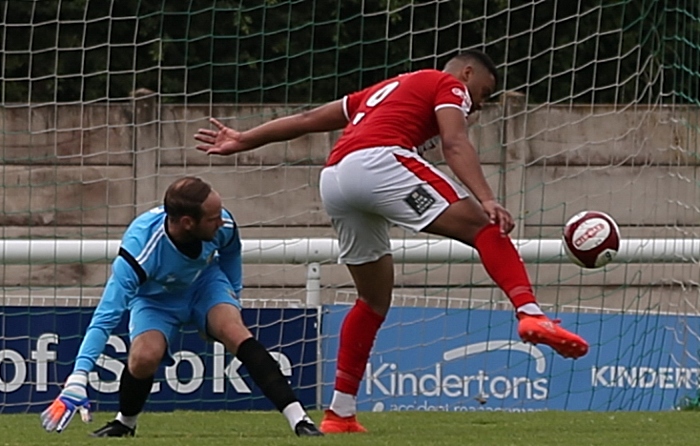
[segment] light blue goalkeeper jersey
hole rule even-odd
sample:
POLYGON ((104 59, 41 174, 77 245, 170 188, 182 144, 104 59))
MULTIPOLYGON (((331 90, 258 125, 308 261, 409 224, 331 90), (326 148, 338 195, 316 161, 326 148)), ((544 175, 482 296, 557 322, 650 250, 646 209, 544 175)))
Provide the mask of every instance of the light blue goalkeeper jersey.
POLYGON ((242 245, 236 224, 231 214, 226 210, 222 210, 223 224, 211 242, 203 242, 199 257, 191 258, 179 251, 165 231, 166 214, 162 206, 146 212, 135 218, 124 233, 118 255, 112 265, 112 272, 88 327, 77 356, 74 371, 91 371, 104 349, 109 336, 128 308, 131 300, 135 298, 153 298, 167 302, 168 295, 176 295, 187 290, 207 267, 217 264, 227 277, 237 296, 242 288, 242 245))

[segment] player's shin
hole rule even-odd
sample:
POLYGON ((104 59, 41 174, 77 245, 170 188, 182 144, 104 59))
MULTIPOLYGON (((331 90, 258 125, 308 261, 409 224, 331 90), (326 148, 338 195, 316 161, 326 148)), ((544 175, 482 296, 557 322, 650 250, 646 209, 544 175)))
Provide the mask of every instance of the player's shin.
POLYGON ((545 316, 536 301, 528 275, 522 260, 509 237, 502 235, 497 225, 488 225, 477 234, 474 243, 481 257, 482 262, 486 270, 499 287, 505 292, 515 307, 519 321, 518 326, 518 333, 523 341, 535 344, 542 343, 551 347, 564 357, 578 358, 586 354, 588 350, 588 344, 583 338, 560 327, 558 320, 551 320, 545 316))
POLYGON ((286 378, 282 373, 278 364, 260 342, 252 337, 242 342, 238 348, 236 356, 246 368, 255 383, 265 395, 285 417, 293 430, 301 420, 311 421, 303 407, 294 393, 286 378))
POLYGON ((340 332, 338 356, 334 395, 330 407, 333 412, 342 417, 353 416, 356 412, 356 396, 378 331, 386 317, 377 313, 363 300, 358 299, 353 307, 344 319, 340 332))
POLYGON ((475 247, 479 253, 483 266, 491 278, 507 295, 517 312, 521 312, 533 315, 539 315, 543 314, 533 293, 531 282, 522 259, 508 236, 501 234, 499 226, 491 223, 479 231, 474 240, 475 247))
POLYGON ((143 379, 138 379, 131 374, 128 367, 124 367, 120 378, 119 393, 119 412, 116 419, 126 426, 133 429, 136 425, 137 418, 143 409, 150 393, 154 379, 153 375, 143 379))

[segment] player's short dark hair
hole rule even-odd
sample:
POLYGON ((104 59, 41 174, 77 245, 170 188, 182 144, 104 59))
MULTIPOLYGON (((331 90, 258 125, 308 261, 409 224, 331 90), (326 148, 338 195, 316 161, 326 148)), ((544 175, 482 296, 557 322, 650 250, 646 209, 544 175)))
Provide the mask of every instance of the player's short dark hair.
POLYGON ((487 69, 494 77, 497 85, 498 85, 499 81, 498 69, 492 59, 485 53, 481 51, 471 49, 473 50, 466 50, 454 56, 449 60, 458 60, 466 63, 469 62, 475 62, 487 69))
POLYGON ((186 176, 175 181, 169 186, 165 193, 164 200, 164 208, 168 218, 179 218, 185 216, 193 217, 198 222, 203 215, 202 204, 212 191, 212 186, 198 177, 186 176))

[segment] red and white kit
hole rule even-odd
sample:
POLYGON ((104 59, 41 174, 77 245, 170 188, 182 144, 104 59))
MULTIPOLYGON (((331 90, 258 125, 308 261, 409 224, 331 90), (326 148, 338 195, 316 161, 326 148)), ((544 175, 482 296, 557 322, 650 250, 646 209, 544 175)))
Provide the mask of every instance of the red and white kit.
POLYGON ((320 190, 323 203, 339 236, 340 252, 339 263, 360 264, 374 261, 391 251, 389 233, 390 225, 396 225, 418 232, 431 224, 450 204, 468 196, 464 188, 421 157, 422 153, 437 146, 439 130, 435 112, 444 107, 457 107, 467 116, 471 107, 471 101, 465 86, 452 76, 437 70, 422 70, 389 79, 343 98, 343 104, 348 123, 329 156, 320 178, 320 190))

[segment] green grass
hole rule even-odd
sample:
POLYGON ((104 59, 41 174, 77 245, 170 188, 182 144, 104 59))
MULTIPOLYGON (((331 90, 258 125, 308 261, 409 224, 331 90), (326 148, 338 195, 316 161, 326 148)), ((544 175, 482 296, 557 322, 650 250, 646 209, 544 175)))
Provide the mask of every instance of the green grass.
MULTIPOLYGON (((546 412, 524 413, 482 412, 449 413, 445 412, 403 412, 361 413, 358 418, 371 432, 367 434, 348 434, 328 436, 321 438, 298 438, 294 436, 283 417, 276 412, 189 412, 180 411, 171 413, 146 413, 142 415, 135 439, 90 439, 87 434, 112 418, 111 413, 97 413, 92 425, 85 425, 76 417, 66 431, 60 434, 48 434, 41 429, 38 415, 0 415, 0 445, 85 445, 124 442, 135 445, 194 446, 226 445, 261 446, 314 444, 319 445, 495 445, 564 445, 568 446, 589 445, 621 446, 626 445, 642 445, 697 444, 700 440, 700 412, 688 411, 666 412, 546 412)), ((311 412, 314 420, 320 420, 321 412, 311 412)))

